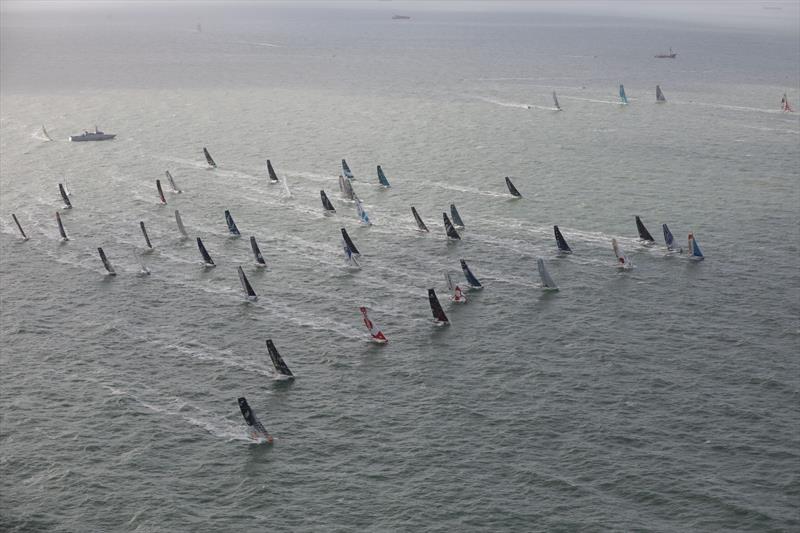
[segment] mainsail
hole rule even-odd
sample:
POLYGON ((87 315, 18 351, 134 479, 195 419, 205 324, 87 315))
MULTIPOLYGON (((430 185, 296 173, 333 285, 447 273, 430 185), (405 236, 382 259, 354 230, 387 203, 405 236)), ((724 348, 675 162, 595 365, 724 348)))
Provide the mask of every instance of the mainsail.
POLYGON ((27 241, 29 239, 22 228, 15 214, 12 213, 12 217, 22 237, 23 241, 27 241))
POLYGON ((158 179, 157 178, 156 183, 156 184, 161 204, 166 206, 167 202, 164 195, 161 183, 162 182, 158 179))
POLYGON ((455 227, 460 229, 464 229, 464 224, 462 219, 454 204, 450 203, 450 209, 452 218, 452 222, 455 227))
POLYGON ((519 192, 511 181, 509 177, 506 176, 505 179, 506 184, 509 191, 511 195, 515 197, 520 198, 522 197, 521 193, 519 192))
POLYGON ((144 221, 140 221, 140 228, 145 240, 146 244, 149 249, 153 249, 153 247, 150 240, 146 229, 144 221))
POLYGON ((554 90, 552 94, 554 100, 555 108, 559 111, 563 110, 562 109, 557 98, 556 93, 554 90))
POLYGON ((214 168, 218 167, 217 166, 206 147, 203 147, 203 152, 207 162, 210 167, 214 168))
POLYGON ((784 94, 781 101, 782 107, 782 111, 787 112, 793 112, 793 109, 790 104, 786 93, 784 93, 784 94))
POLYGON ((429 230, 422 220, 420 216, 414 206, 411 206, 412 213, 415 219, 418 226, 418 230, 422 232, 429 232, 429 230))
POLYGON ((371 222, 366 212, 363 207, 363 205, 360 199, 356 199, 356 204, 357 212, 362 224, 371 225, 371 222))
POLYGON ((98 252, 102 262, 105 268, 109 275, 117 275, 113 267, 110 262, 107 258, 105 253, 101 247, 98 247, 98 252))
POLYGON ((345 257, 346 262, 350 267, 360 268, 360 265, 346 241, 342 238, 341 242, 345 257))
POLYGON ((287 177, 288 176, 284 175, 282 182, 286 198, 291 198, 292 196, 291 192, 288 185, 287 177))
POLYGON ((325 211, 330 212, 335 212, 335 209, 332 203, 331 203, 324 190, 320 190, 320 195, 322 204, 325 211))
POLYGON ((67 209, 71 209, 72 205, 70 200, 66 192, 64 185, 61 183, 59 183, 59 190, 62 198, 64 202, 64 208, 67 209))
POLYGON ((277 183, 279 180, 271 164, 271 160, 267 160, 267 170, 269 177, 271 183, 277 183))
POLYGON ((639 216, 635 216, 635 220, 640 240, 645 241, 646 244, 653 244, 656 242, 652 236, 642 222, 639 216))
POLYGON ((257 295, 253 289, 243 270, 241 266, 237 267, 239 277, 241 284, 246 296, 249 300, 254 301, 258 299, 257 295))
POLYGON ((558 248, 561 253, 568 254, 572 253, 571 249, 564 238, 558 226, 554 224, 554 233, 558 248))
POLYGON ((267 338, 266 343, 270 358, 277 373, 288 378, 294 378, 293 374, 283 359, 278 352, 272 340, 267 338))
POLYGON ((59 212, 56 212, 56 218, 60 235, 62 241, 68 241, 69 239, 67 235, 61 219, 60 214, 59 212))
POLYGON ((184 237, 188 237, 188 235, 181 218, 180 214, 178 210, 175 210, 175 217, 177 226, 179 231, 182 235, 184 237))
POLYGON ((666 246, 669 251, 675 251, 675 241, 673 235, 666 224, 662 224, 663 233, 665 241, 666 246))
POLYGON ((224 213, 227 226, 230 234, 236 236, 240 236, 240 232, 237 227, 233 218, 229 210, 225 210, 224 213))
POLYGON ((435 322, 438 324, 449 324, 449 321, 443 310, 437 297, 434 289, 430 288, 428 291, 429 302, 435 322))
POLYGON ((444 271, 444 276, 447 283, 448 289, 454 293, 449 298, 455 303, 466 303, 466 298, 463 294, 463 292, 459 285, 453 282, 450 272, 444 271))
POLYGON ((198 237, 196 240, 201 255, 204 262, 205 266, 210 267, 216 266, 206 249, 201 239, 198 237))
POLYGON ((385 343, 389 341, 382 332, 379 326, 376 325, 368 316, 368 312, 366 307, 359 307, 360 311, 362 315, 363 321, 366 327, 369 331, 372 338, 374 342, 385 343))
POLYGON ((182 192, 177 186, 171 174, 167 169, 165 172, 165 174, 171 187, 173 192, 179 194, 182 192))
POLYGON ((381 185, 382 186, 387 188, 391 186, 383 171, 380 165, 377 165, 377 174, 379 181, 381 185))
POLYGON ((273 440, 272 436, 267 431, 248 404, 246 398, 242 397, 237 399, 242 414, 249 428, 251 438, 256 439, 264 439, 270 444, 273 440))
POLYGON ((448 239, 461 240, 460 236, 452 224, 446 213, 443 212, 443 219, 446 232, 448 239))
POLYGON ((543 289, 554 290, 558 290, 558 286, 554 282, 546 268, 546 267, 542 258, 537 258, 537 265, 541 280, 543 289))
POLYGON ((352 185, 349 179, 345 177, 340 175, 339 178, 339 187, 343 198, 350 201, 354 201, 355 195, 352 185))
POLYGON ((688 239, 689 259, 699 261, 704 259, 704 255, 692 233, 690 232, 688 235, 688 239))
POLYGON ((656 85, 656 98, 657 102, 666 102, 666 99, 660 87, 660 85, 656 85))
POLYGON ((612 247, 617 258, 619 267, 624 269, 628 269, 632 268, 632 264, 627 257, 624 252, 624 251, 615 238, 612 238, 612 247))
POLYGON ((253 252, 256 263, 260 266, 267 266, 254 236, 251 236, 250 239, 251 248, 253 252))
POLYGON ((460 259, 460 264, 466 280, 472 289, 478 289, 482 288, 482 284, 480 282, 472 272, 464 259, 460 259))
POLYGON ((354 179, 354 176, 351 171, 350 168, 345 160, 346 159, 342 159, 342 167, 344 176, 349 179, 354 179))
POLYGON ((360 253, 354 244, 347 232, 345 228, 341 228, 342 236, 348 248, 351 253, 356 255, 360 255, 360 253))
POLYGON ((42 125, 42 135, 49 141, 53 141, 53 140, 49 135, 44 125, 42 125))
POLYGON ((619 96, 622 104, 628 104, 628 101, 625 93, 624 86, 620 83, 619 90, 619 96))

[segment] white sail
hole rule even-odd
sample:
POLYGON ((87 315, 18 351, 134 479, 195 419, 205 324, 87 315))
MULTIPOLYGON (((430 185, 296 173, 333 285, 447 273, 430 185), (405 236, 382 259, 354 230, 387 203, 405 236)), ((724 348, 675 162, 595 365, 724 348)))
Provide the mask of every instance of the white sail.
POLYGON ((617 258, 619 268, 627 270, 634 268, 632 264, 625 254, 624 251, 615 238, 612 238, 612 247, 614 251, 617 258))
POLYGON ((292 196, 291 192, 289 188, 286 175, 284 175, 282 180, 282 184, 284 189, 285 194, 285 198, 291 198, 292 196))
POLYGON ((541 280, 543 289, 548 290, 558 290, 558 286, 556 284, 553 280, 546 268, 545 264, 542 258, 537 258, 537 265, 541 280))
POLYGON ((179 231, 182 235, 184 237, 188 237, 188 235, 181 218, 180 214, 178 210, 175 210, 175 217, 177 225, 179 231))

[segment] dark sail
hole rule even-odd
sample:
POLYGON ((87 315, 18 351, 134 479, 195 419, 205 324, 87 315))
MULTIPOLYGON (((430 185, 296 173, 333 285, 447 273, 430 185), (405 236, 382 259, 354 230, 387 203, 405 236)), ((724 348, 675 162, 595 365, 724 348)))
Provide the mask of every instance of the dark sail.
POLYGON ((652 243, 656 242, 652 236, 646 228, 642 222, 639 216, 636 216, 635 219, 640 240, 647 241, 652 243))
POLYGON ((267 338, 266 343, 270 357, 275 368, 277 372, 285 376, 293 377, 293 374, 288 367, 278 352, 272 340, 267 338))
POLYGON ((419 231, 429 232, 429 230, 421 218, 414 206, 411 206, 412 213, 417 223, 419 231))
POLYGON ((434 288, 429 288, 428 293, 429 301, 433 316, 436 321, 444 323, 448 323, 449 321, 443 310, 437 297, 434 288))
POLYGON ((198 236, 197 241, 197 245, 206 266, 216 266, 206 249, 201 239, 198 236))
POLYGON ((173 192, 177 193, 181 193, 182 192, 177 186, 171 174, 168 170, 165 170, 165 175, 168 180, 173 191, 173 192))
POLYGON ((473 288, 482 288, 482 285, 478 279, 474 275, 469 268, 465 260, 460 258, 460 262, 462 270, 469 285, 473 288))
POLYGON ((446 213, 443 213, 443 217, 446 233, 448 238, 460 240, 460 236, 453 226, 451 222, 446 213))
POLYGON ((564 238, 557 225, 554 225, 554 231, 555 237, 557 244, 559 250, 564 253, 572 253, 571 249, 564 238))
POLYGON ((377 165, 377 173, 380 184, 384 187, 390 187, 390 184, 383 171, 380 165, 377 165))
POLYGON ((344 240, 349 249, 352 254, 360 255, 360 253, 354 244, 347 232, 345 228, 341 228, 341 232, 344 240))
POLYGON ((60 215, 60 213, 56 212, 56 217, 61 238, 65 241, 69 240, 62 222, 60 215))
POLYGON ((509 177, 505 177, 505 181, 509 191, 512 196, 518 197, 522 197, 522 196, 516 188, 511 181, 509 177))
POLYGON ((163 204, 167 204, 167 202, 165 198, 160 180, 156 179, 156 184, 161 203, 163 204))
POLYGON ((63 185, 63 184, 59 183, 59 190, 65 205, 65 208, 69 209, 72 208, 72 205, 63 185))
POLYGON ((251 246, 255 259, 258 264, 266 266, 265 261, 261 253, 255 238, 254 236, 250 236, 250 242, 251 246))
POLYGON ((247 296, 251 299, 256 299, 257 295, 248 280, 241 266, 237 266, 239 276, 243 289, 247 296))
POLYGON ((273 183, 277 183, 279 181, 277 176, 271 164, 270 160, 267 160, 267 169, 270 181, 273 183))
POLYGON ((320 190, 320 195, 322 204, 325 210, 331 212, 335 212, 335 208, 334 207, 328 198, 324 190, 320 190))
POLYGON ((263 425, 252 411, 245 397, 238 398, 238 403, 240 407, 240 410, 248 426, 255 432, 266 438, 271 442, 271 437, 263 425))
POLYGON ((106 255, 101 247, 98 247, 98 252, 102 262, 105 268, 110 275, 117 275, 113 267, 107 258, 106 255))
POLYGON ((203 147, 203 152, 207 162, 210 167, 216 168, 217 166, 215 162, 206 148, 207 147, 203 147))
POLYGON ((225 216, 226 223, 228 227, 229 232, 231 235, 240 236, 240 233, 231 214, 229 210, 225 210, 224 214, 225 216))
POLYGON ((343 173, 346 178, 353 179, 354 177, 345 159, 342 159, 342 165, 343 173))
POLYGON ((659 85, 657 85, 656 88, 656 98, 657 102, 666 102, 666 99, 659 85))
POLYGON ((145 225, 143 221, 140 221, 140 228, 146 242, 148 248, 152 249, 153 247, 149 238, 145 225))
POLYGON ((23 240, 28 240, 28 238, 21 226, 15 214, 12 213, 12 217, 19 231, 23 238, 23 240))
POLYGON ((454 204, 450 204, 450 208, 452 219, 454 226, 460 228, 464 228, 464 224, 454 204))

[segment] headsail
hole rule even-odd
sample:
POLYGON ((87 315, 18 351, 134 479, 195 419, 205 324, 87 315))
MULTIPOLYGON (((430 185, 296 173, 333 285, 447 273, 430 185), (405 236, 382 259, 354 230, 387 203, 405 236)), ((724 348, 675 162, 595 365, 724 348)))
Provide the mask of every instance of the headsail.
POLYGON ((107 258, 105 253, 101 247, 98 247, 98 252, 102 262, 108 274, 113 276, 117 274, 116 273, 113 267, 110 262, 107 258))
POLYGON ((12 213, 12 217, 22 237, 23 241, 25 241, 29 240, 29 239, 22 228, 15 214, 12 213))
POLYGON ((256 263, 260 266, 267 266, 254 236, 251 236, 250 239, 251 248, 253 252, 256 263))
POLYGON ((140 228, 145 240, 146 244, 149 249, 153 249, 153 247, 150 240, 146 229, 144 221, 140 221, 140 228))
POLYGON ((443 212, 443 219, 446 232, 448 239, 459 240, 462 239, 452 224, 446 213, 443 212))
POLYGON ((411 206, 412 213, 415 219, 418 226, 418 230, 422 232, 429 232, 429 230, 421 218, 414 206, 411 206))
POLYGON ((355 256, 347 243, 343 238, 341 242, 343 249, 346 263, 351 267, 360 268, 360 265, 357 260, 355 256))
POLYGON ((203 147, 203 152, 206 160, 209 166, 209 167, 216 168, 217 166, 206 147, 203 147))
POLYGON ((326 212, 335 212, 335 208, 334 207, 328 198, 324 190, 320 190, 320 194, 322 205, 326 212))
POLYGON ((465 227, 462 219, 454 204, 450 203, 450 209, 452 218, 452 222, 455 227, 461 229, 465 227))
POLYGON ((663 233, 666 246, 668 251, 675 251, 675 241, 673 235, 666 224, 662 224, 663 233))
POLYGON ((248 403, 245 397, 238 398, 238 403, 242 414, 249 428, 251 438, 256 439, 264 439, 270 444, 273 440, 272 436, 267 431, 248 404, 248 403))
POLYGON ((165 175, 171 187, 173 192, 179 194, 182 192, 177 186, 169 170, 165 170, 165 175))
POLYGON ((59 183, 59 190, 62 198, 64 202, 64 208, 67 209, 71 209, 72 205, 70 200, 66 192, 64 185, 61 183, 59 183))
POLYGON ((249 300, 254 301, 258 299, 257 295, 253 289, 243 270, 241 266, 238 266, 237 268, 240 281, 244 292, 246 296, 249 300))
POLYGON ((558 286, 554 282, 546 268, 545 264, 542 258, 537 258, 537 265, 541 280, 543 289, 552 290, 558 290, 558 286))
POLYGON ((279 180, 274 170, 270 160, 268 158, 267 163, 267 170, 269 177, 271 183, 277 183, 279 180))
POLYGON ((55 213, 59 231, 60 236, 62 241, 69 241, 69 239, 66 232, 61 219, 60 214, 60 213, 56 211, 56 213, 55 213))
POLYGON ((617 258, 618 263, 618 267, 625 269, 629 269, 633 266, 625 254, 624 251, 615 238, 612 238, 612 247, 617 258))
POLYGON ((179 231, 182 235, 184 237, 188 237, 188 235, 181 218, 180 214, 178 210, 175 210, 175 217, 177 226, 179 231))
POLYGON ((472 272, 464 259, 460 259, 460 264, 466 280, 469 285, 473 289, 481 289, 482 285, 480 282, 472 272))
POLYGON ((619 90, 619 96, 622 104, 628 104, 628 101, 625 93, 624 86, 620 83, 619 90))
POLYGON ((520 198, 522 197, 521 193, 519 192, 511 181, 509 177, 506 176, 505 179, 506 184, 509 191, 511 195, 515 197, 520 198))
POLYGON ((382 332, 379 326, 376 325, 368 316, 368 312, 366 307, 359 307, 360 311, 362 315, 363 321, 366 327, 369 331, 372 338, 374 342, 385 343, 389 341, 382 332))
POLYGON ((163 206, 167 204, 167 202, 164 195, 162 187, 161 182, 158 178, 156 181, 157 190, 160 198, 160 202, 163 206))
POLYGON ((568 254, 572 253, 571 249, 564 238, 558 226, 554 224, 554 233, 558 248, 561 253, 568 254))
POLYGON ((449 324, 449 321, 441 306, 434 289, 430 288, 428 291, 429 302, 435 322, 440 325, 444 325, 449 324))
POLYGON ((205 266, 210 267, 216 266, 211 257, 207 251, 201 239, 198 237, 196 240, 201 255, 204 262, 205 266))
POLYGON ((371 222, 366 212, 363 207, 363 205, 360 199, 356 199, 356 204, 357 212, 362 224, 371 225, 371 222))
POLYGON ((224 213, 227 226, 230 234, 236 236, 240 236, 240 232, 237 227, 233 218, 229 210, 225 210, 224 213))
POLYGON ((554 90, 552 94, 553 97, 555 108, 559 111, 563 110, 562 109, 557 98, 556 93, 554 90))
POLYGON ((352 173, 345 159, 342 159, 342 164, 343 174, 346 178, 350 179, 354 179, 354 175, 352 173))
POLYGON ((449 271, 444 271, 444 276, 448 286, 449 290, 453 293, 449 299, 455 303, 466 303, 467 299, 463 294, 462 290, 458 284, 454 283, 449 271))
POLYGON ((347 246, 351 253, 356 255, 360 255, 360 253, 354 244, 347 232, 345 228, 341 228, 342 236, 347 246))
POLYGON ((635 220, 640 240, 645 241, 646 244, 654 244, 655 240, 646 228, 642 222, 639 216, 635 216, 635 220))
POLYGON ((781 101, 782 107, 782 111, 787 112, 793 112, 793 109, 790 104, 786 93, 784 93, 784 94, 781 101))
POLYGON ((666 102, 666 99, 660 87, 660 85, 656 85, 656 101, 659 102, 666 102))
POLYGON ((277 373, 288 378, 294 378, 293 374, 283 359, 278 352, 272 340, 267 338, 266 344, 270 358, 277 373))
POLYGON ((377 165, 377 174, 379 181, 381 185, 382 186, 387 188, 391 186, 383 171, 381 167, 381 165, 377 165))
POLYGON ((689 259, 699 261, 704 259, 704 255, 692 233, 691 232, 688 234, 689 254, 690 252, 689 259))

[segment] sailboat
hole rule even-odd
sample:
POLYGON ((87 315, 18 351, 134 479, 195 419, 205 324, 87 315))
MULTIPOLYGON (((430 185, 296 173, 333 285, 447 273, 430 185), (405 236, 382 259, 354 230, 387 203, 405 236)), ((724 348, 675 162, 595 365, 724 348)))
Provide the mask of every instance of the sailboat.
POLYGON ((513 197, 518 198, 522 198, 521 194, 516 188, 507 175, 505 178, 505 182, 510 193, 513 197))
POLYGON ((674 237, 667 225, 668 224, 662 224, 663 233, 666 246, 668 251, 672 252, 677 251, 682 253, 682 249, 678 249, 676 250, 674 237))
POLYGON ((423 232, 429 232, 429 230, 421 218, 414 206, 411 206, 411 210, 416 222, 418 227, 418 231, 423 232))
POLYGON ((29 238, 24 231, 19 222, 18 219, 14 213, 12 213, 12 217, 19 231, 23 241, 25 241, 29 240, 29 238))
POLYGON ((785 112, 793 112, 793 109, 790 104, 786 93, 784 93, 784 94, 781 101, 782 111, 785 112))
POLYGON ((626 105, 628 104, 628 100, 625 93, 624 87, 621 83, 619 87, 619 92, 620 102, 621 104, 626 105))
POLYGON ((67 196, 71 196, 71 192, 68 186, 68 179, 65 175, 63 184, 67 196))
POLYGON ((241 266, 238 266, 237 269, 239 277, 242 287, 247 299, 250 301, 257 301, 258 297, 248 280, 241 266))
POLYGON ((61 213, 57 212, 55 213, 58 227, 62 243, 63 242, 69 241, 69 239, 66 232, 61 219, 60 214, 61 213))
POLYGON ((208 165, 211 168, 216 168, 217 166, 206 147, 203 147, 203 152, 208 165))
POLYGON ((462 239, 452 224, 446 213, 443 212, 443 217, 444 225, 448 239, 453 240, 459 240, 462 239))
POLYGON ((349 167, 345 159, 342 159, 341 163, 344 177, 345 177, 349 179, 354 179, 354 176, 349 167))
POLYGON ((360 253, 354 244, 347 232, 345 228, 341 228, 342 237, 345 243, 352 254, 356 255, 360 255, 360 253))
POLYGON ((382 187, 387 188, 391 187, 391 186, 383 171, 381 167, 381 165, 377 165, 377 174, 379 182, 382 187))
POLYGON ((172 189, 173 193, 179 194, 182 192, 177 186, 169 170, 165 170, 165 175, 172 189))
POLYGON ((373 342, 384 344, 388 342, 388 340, 385 336, 381 330, 368 316, 368 311, 366 307, 359 307, 360 311, 362 315, 363 322, 370 334, 373 342))
POLYGON ((282 181, 282 183, 284 190, 284 198, 291 198, 292 196, 291 192, 288 185, 287 177, 285 174, 282 181))
POLYGON ((136 249, 134 247, 133 252, 134 260, 139 263, 140 267, 139 276, 147 276, 151 274, 150 270, 145 264, 141 256, 136 253, 136 249))
POLYGON ((432 312, 434 319, 434 324, 438 326, 449 325, 449 321, 441 306, 439 301, 433 288, 429 288, 428 291, 429 302, 432 312))
POLYGON ((455 303, 467 303, 467 299, 459 285, 454 282, 451 275, 449 271, 445 271, 444 275, 448 288, 452 293, 450 297, 450 300, 455 303))
POLYGON ((557 291, 559 288, 553 280, 546 268, 543 258, 537 258, 537 266, 539 274, 541 279, 542 287, 545 290, 557 291))
POLYGON ((175 210, 175 216, 177 227, 183 238, 187 238, 188 236, 186 229, 182 221, 180 214, 178 210, 175 210))
POLYGON ((274 170, 270 160, 268 159, 266 164, 267 168, 268 175, 270 180, 270 183, 278 183, 279 180, 274 170))
POLYGON ((253 252, 257 267, 266 267, 266 263, 262 255, 254 236, 251 236, 250 239, 251 248, 253 252))
POLYGON ((704 259, 704 255, 692 233, 690 232, 688 235, 688 241, 689 259, 695 261, 700 261, 704 259))
POLYGON ((341 241, 345 258, 345 262, 347 266, 351 268, 360 269, 361 266, 356 258, 356 254, 352 250, 345 239, 343 237, 341 241))
POLYGON ((553 97, 555 108, 558 111, 562 111, 562 109, 557 98, 556 93, 554 90, 552 94, 553 97))
POLYGON ((245 397, 241 397, 237 400, 242 414, 249 429, 249 434, 252 439, 270 444, 273 442, 273 438, 267 431, 250 407, 245 397))
POLYGON ((320 190, 320 195, 322 204, 324 209, 326 213, 335 213, 335 209, 332 203, 331 203, 324 190, 320 190))
POLYGON ((633 268, 633 265, 627 257, 624 252, 624 251, 615 238, 612 238, 612 247, 617 258, 618 264, 617 263, 618 268, 625 270, 629 270, 633 268))
POLYGON ((161 182, 158 178, 156 181, 157 190, 159 195, 161 205, 166 205, 167 203, 166 199, 164 195, 162 187, 161 182))
POLYGON ((110 262, 107 258, 105 253, 102 247, 98 247, 97 249, 102 262, 108 274, 112 276, 116 276, 115 270, 110 262))
POLYGON ((352 187, 352 185, 349 179, 341 175, 339 177, 339 186, 341 194, 344 199, 348 201, 354 201, 355 197, 355 193, 352 187))
POLYGON ((670 46, 668 54, 657 54, 653 57, 658 58, 668 58, 672 59, 676 58, 677 54, 673 52, 672 48, 670 46))
POLYGON ((356 206, 358 215, 362 224, 366 225, 370 225, 372 224, 366 212, 363 207, 363 205, 360 199, 356 199, 356 206))
POLYGON ((294 376, 288 366, 280 355, 271 339, 267 339, 266 344, 270 358, 277 374, 276 378, 287 380, 293 380, 294 376))
POLYGON ((558 249, 560 253, 565 254, 571 254, 572 252, 571 248, 570 248, 557 225, 554 225, 554 233, 558 249))
POLYGON ((53 140, 49 135, 44 125, 42 123, 41 131, 41 135, 48 141, 53 141, 53 140))
POLYGON ((204 267, 214 267, 216 266, 210 255, 206 249, 201 239, 197 236, 196 240, 200 253, 204 263, 204 267))
POLYGON ((59 191, 63 201, 64 201, 64 204, 63 208, 66 209, 72 209, 72 205, 67 193, 63 184, 59 183, 59 191))
POLYGON ((647 245, 651 245, 655 244, 655 240, 647 229, 644 225, 639 216, 635 216, 635 220, 640 241, 647 245))
POLYGON ((660 85, 656 85, 656 101, 659 103, 664 103, 667 101, 660 87, 660 85))
POLYGON ((467 282, 471 289, 475 290, 483 288, 482 284, 472 272, 464 259, 460 259, 460 264, 464 275, 467 282))
POLYGON ((460 215, 456 208, 454 204, 450 203, 450 208, 452 220, 454 227, 460 229, 464 229, 464 223, 460 216, 460 215))
POLYGON ((225 218, 229 233, 235 237, 240 237, 240 232, 237 227, 233 218, 229 210, 225 210, 224 213, 225 218))
POLYGON ((146 229, 144 221, 140 221, 140 228, 146 243, 148 249, 152 250, 153 248, 146 229))

